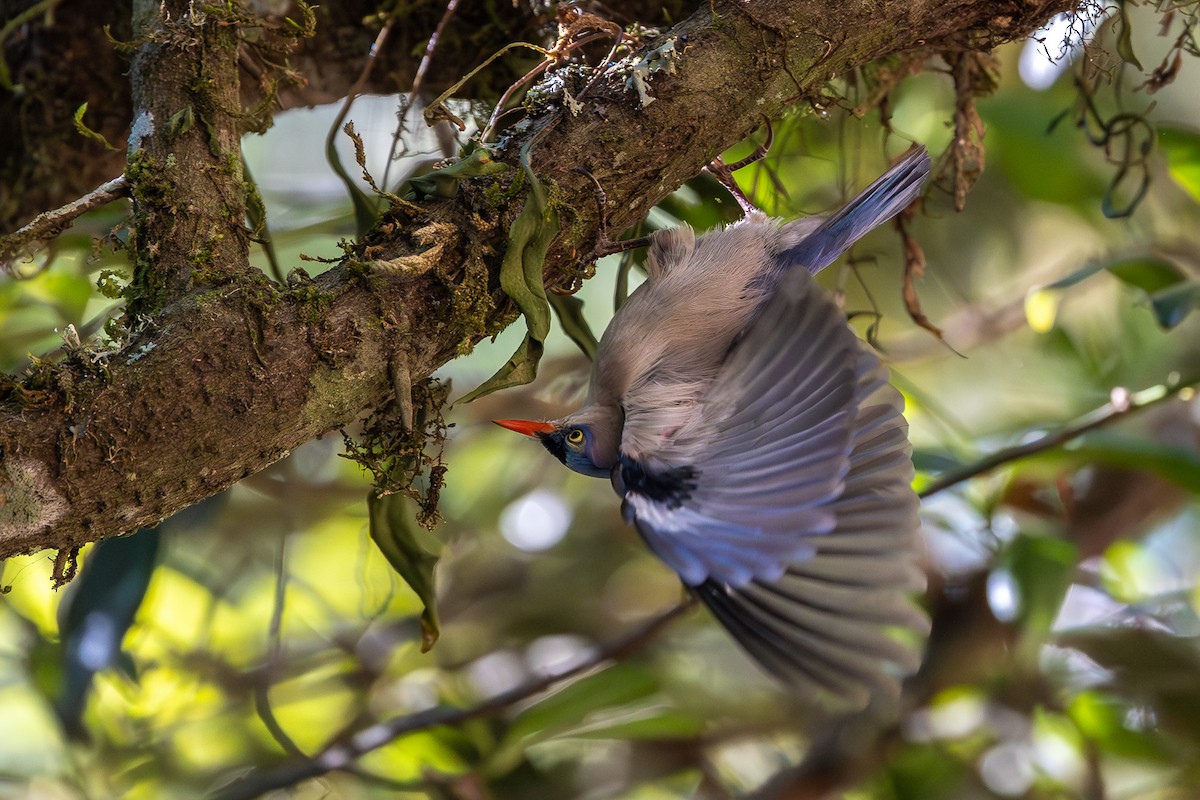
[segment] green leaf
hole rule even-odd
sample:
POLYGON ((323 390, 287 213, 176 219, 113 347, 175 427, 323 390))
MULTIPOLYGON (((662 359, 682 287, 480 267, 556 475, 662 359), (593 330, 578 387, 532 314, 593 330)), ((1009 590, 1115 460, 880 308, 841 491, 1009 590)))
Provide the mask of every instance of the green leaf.
POLYGON ((88 108, 88 103, 85 102, 77 108, 73 116, 73 120, 76 131, 85 137, 99 143, 108 150, 113 151, 118 149, 109 143, 107 139, 100 133, 91 129, 83 122, 83 118, 88 108))
POLYGON ((1116 21, 1117 29, 1117 37, 1116 48, 1118 53, 1124 61, 1134 66, 1139 70, 1143 69, 1133 50, 1132 37, 1132 27, 1130 23, 1130 11, 1127 3, 1121 2, 1121 12, 1116 21))
POLYGON ((1066 289, 1101 271, 1108 271, 1124 283, 1149 292, 1156 291, 1179 282, 1184 277, 1179 268, 1164 258, 1151 254, 1142 254, 1110 261, 1101 259, 1090 262, 1066 276, 1041 288, 1052 290, 1066 289))
POLYGON ((1162 748, 1162 743, 1155 741, 1157 734, 1153 731, 1139 731, 1130 729, 1128 722, 1129 706, 1094 691, 1084 691, 1075 696, 1068 704, 1067 711, 1073 722, 1084 736, 1100 745, 1103 751, 1120 757, 1156 760, 1166 760, 1166 754, 1162 748))
POLYGON ((528 746, 577 729, 588 731, 597 713, 627 706, 652 695, 658 690, 658 681, 649 671, 624 662, 571 683, 522 712, 507 731, 490 760, 489 769, 493 774, 504 774, 516 767, 528 746))
POLYGON ((550 328, 550 307, 543 281, 543 273, 546 251, 560 228, 557 216, 545 201, 544 187, 530 174, 530 190, 521 213, 510 226, 506 252, 501 265, 500 284, 502 289, 517 305, 525 319, 528 331, 527 336, 512 357, 490 378, 457 402, 469 402, 498 390, 528 383, 536 377, 537 367, 544 350, 543 344, 550 328))
POLYGON ((1052 537, 1021 535, 1012 541, 1001 556, 1000 565, 1008 570, 1016 583, 1018 596, 1018 618, 1027 637, 1039 640, 1050 630, 1071 580, 1078 557, 1077 548, 1068 541, 1052 537))
POLYGON ((1186 273, 1170 260, 1155 254, 1147 253, 1110 261, 1098 260, 1087 264, 1059 280, 1045 286, 1033 294, 1043 294, 1049 290, 1060 290, 1068 288, 1101 271, 1109 272, 1124 283, 1145 292, 1148 296, 1154 314, 1161 327, 1169 329, 1179 324, 1200 302, 1200 285, 1186 277, 1186 273))
POLYGON ((185 107, 176 112, 169 117, 165 126, 165 133, 168 140, 172 141, 185 134, 194 127, 195 119, 194 111, 190 105, 185 107))
POLYGON ((1150 440, 1141 436, 1112 431, 1097 431, 1089 434, 1076 446, 1065 452, 1072 458, 1087 461, 1099 461, 1126 469, 1149 472, 1160 476, 1195 494, 1200 494, 1200 458, 1194 450, 1150 440))
POLYGON ((424 607, 421 616, 422 638, 421 651, 428 652, 438 640, 440 630, 436 606, 434 569, 438 561, 441 547, 441 542, 416 524, 415 515, 416 511, 410 499, 403 494, 392 494, 379 497, 373 490, 368 496, 369 524, 370 536, 393 568, 417 595, 424 607))
POLYGON ((1117 260, 1104 266, 1107 270, 1124 283, 1149 293, 1155 292, 1178 283, 1184 278, 1183 274, 1176 265, 1165 259, 1152 255, 1117 260))
POLYGON ((1142 628, 1124 627, 1086 629, 1070 632, 1059 637, 1060 644, 1079 650, 1103 667, 1115 673, 1112 687, 1123 694, 1150 704, 1163 732, 1190 740, 1193 745, 1200 744, 1200 683, 1195 679, 1200 672, 1200 651, 1194 639, 1142 628))
POLYGON ((914 449, 912 456, 912 462, 917 472, 938 474, 962 467, 962 463, 946 451, 923 449, 914 449))
POLYGON ((464 179, 503 173, 510 168, 508 164, 493 160, 490 153, 486 147, 480 146, 468 151, 465 156, 451 165, 409 178, 409 184, 412 190, 407 199, 420 199, 426 197, 439 197, 452 200, 457 194, 460 183, 464 179))
POLYGON ((1200 284, 1190 281, 1182 281, 1177 284, 1151 294, 1150 301, 1156 319, 1162 328, 1169 330, 1177 325, 1195 308, 1200 304, 1200 284))
POLYGON ((63 660, 60 685, 56 693, 55 705, 64 726, 72 736, 84 735, 82 716, 95 674, 100 670, 130 664, 129 660, 120 656, 123 641, 141 607, 158 562, 157 557, 161 538, 158 530, 142 528, 131 535, 103 540, 95 546, 58 611, 63 660))
POLYGON ((589 360, 594 361, 598 348, 598 341, 583 314, 584 302, 574 295, 561 295, 555 294, 550 296, 550 303, 558 318, 560 325, 569 338, 574 342, 589 360))
POLYGON ((1158 144, 1166 159, 1169 173, 1176 182, 1198 202, 1200 202, 1200 132, 1177 126, 1158 126, 1158 144))
POLYGON ((544 345, 527 334, 525 338, 514 353, 494 375, 457 401, 461 403, 468 403, 493 392, 508 388, 527 384, 533 381, 537 373, 537 367, 544 352, 544 345))
POLYGON ((646 708, 623 709, 563 732, 559 735, 576 738, 599 739, 645 740, 686 738, 697 736, 704 728, 703 719, 676 709, 650 707, 646 708))

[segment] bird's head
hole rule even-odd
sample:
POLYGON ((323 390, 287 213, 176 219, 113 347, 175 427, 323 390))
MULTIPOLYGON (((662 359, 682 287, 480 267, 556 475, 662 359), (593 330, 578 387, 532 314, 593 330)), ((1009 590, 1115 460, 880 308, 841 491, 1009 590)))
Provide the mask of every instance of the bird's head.
POLYGON ((617 460, 617 441, 620 431, 597 420, 581 419, 582 414, 576 414, 558 421, 544 422, 525 420, 495 420, 495 423, 507 429, 538 439, 547 450, 571 470, 588 476, 606 478, 610 477, 617 460))

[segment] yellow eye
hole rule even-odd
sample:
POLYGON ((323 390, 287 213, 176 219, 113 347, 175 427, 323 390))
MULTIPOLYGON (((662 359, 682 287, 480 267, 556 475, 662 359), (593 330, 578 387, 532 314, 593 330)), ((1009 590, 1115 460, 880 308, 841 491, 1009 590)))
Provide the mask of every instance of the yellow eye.
POLYGON ((567 442, 573 445, 578 445, 583 443, 585 436, 581 429, 576 428, 571 430, 566 437, 567 442))

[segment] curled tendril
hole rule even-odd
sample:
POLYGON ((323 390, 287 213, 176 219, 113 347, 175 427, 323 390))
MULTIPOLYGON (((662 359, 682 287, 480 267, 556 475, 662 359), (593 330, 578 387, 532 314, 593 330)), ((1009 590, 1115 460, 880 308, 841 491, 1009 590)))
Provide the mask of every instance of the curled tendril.
MULTIPOLYGON (((1098 108, 1091 90, 1083 81, 1076 79, 1076 85, 1079 91, 1079 102, 1075 110, 1075 124, 1092 144, 1103 149, 1109 162, 1116 165, 1117 169, 1106 190, 1102 202, 1102 212, 1109 218, 1127 217, 1133 213, 1146 194, 1150 183, 1149 159, 1155 147, 1156 129, 1146 115, 1154 108, 1153 102, 1142 112, 1122 112, 1107 116, 1098 108), (1118 191, 1131 184, 1135 187, 1130 198, 1121 204, 1117 199, 1118 191)), ((1050 124, 1050 131, 1073 112, 1068 109, 1057 116, 1050 124)))

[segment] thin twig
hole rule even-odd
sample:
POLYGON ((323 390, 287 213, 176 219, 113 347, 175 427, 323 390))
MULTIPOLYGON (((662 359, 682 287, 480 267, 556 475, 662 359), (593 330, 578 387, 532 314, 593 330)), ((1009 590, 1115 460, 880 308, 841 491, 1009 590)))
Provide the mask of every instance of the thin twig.
POLYGON ((396 717, 361 730, 343 744, 332 746, 313 758, 268 772, 238 780, 213 794, 211 800, 248 800, 270 790, 295 785, 301 781, 336 770, 346 769, 359 758, 407 734, 435 727, 455 725, 477 718, 493 714, 547 690, 557 684, 585 673, 607 662, 620 660, 649 643, 670 623, 694 606, 696 601, 689 598, 600 649, 577 665, 533 679, 472 706, 461 708, 439 707, 409 715, 396 717))
POLYGON ((384 188, 388 187, 391 166, 397 157, 397 149, 404 133, 407 114, 423 87, 424 79, 445 27, 453 16, 460 0, 449 0, 442 17, 428 41, 421 61, 416 71, 407 102, 405 102, 398 118, 396 131, 390 148, 381 183, 384 188))
POLYGON ((358 77, 347 93, 344 101, 328 131, 325 143, 325 153, 331 167, 346 186, 358 213, 360 204, 368 203, 365 193, 349 175, 343 167, 335 146, 336 137, 349 113, 351 107, 367 83, 388 38, 396 17, 393 12, 381 28, 367 56, 366 61, 358 77))
POLYGON ((51 240, 72 224, 75 219, 85 213, 127 195, 128 186, 125 176, 121 175, 105 183, 82 197, 72 201, 57 209, 40 214, 15 232, 0 237, 0 268, 7 269, 9 261, 23 248, 27 248, 35 243, 51 240))
POLYGON ((1027 443, 1003 449, 964 467, 943 474, 923 489, 918 495, 923 499, 965 481, 989 472, 1005 464, 1029 457, 1063 445, 1089 432, 1108 425, 1117 420, 1170 399, 1200 383, 1200 377, 1180 381, 1171 386, 1157 385, 1133 394, 1122 388, 1113 389, 1111 401, 1087 414, 1074 423, 1027 443))
MULTIPOLYGON (((288 573, 286 548, 287 538, 282 538, 276 556, 276 581, 272 613, 269 625, 268 636, 270 643, 267 655, 268 664, 281 664, 282 647, 281 636, 282 619, 284 611, 288 573)), ((266 670, 260 680, 255 682, 254 697, 256 712, 268 731, 284 751, 293 756, 303 758, 307 756, 283 728, 274 714, 270 702, 269 693, 273 670, 266 670)))
POLYGON ((526 85, 543 72, 559 63, 570 52, 592 42, 610 35, 604 32, 598 32, 581 38, 561 48, 557 47, 545 53, 545 59, 506 89, 497 103, 479 139, 484 142, 489 141, 494 134, 495 128, 500 118, 507 112, 505 108, 509 101, 517 90, 526 85))

